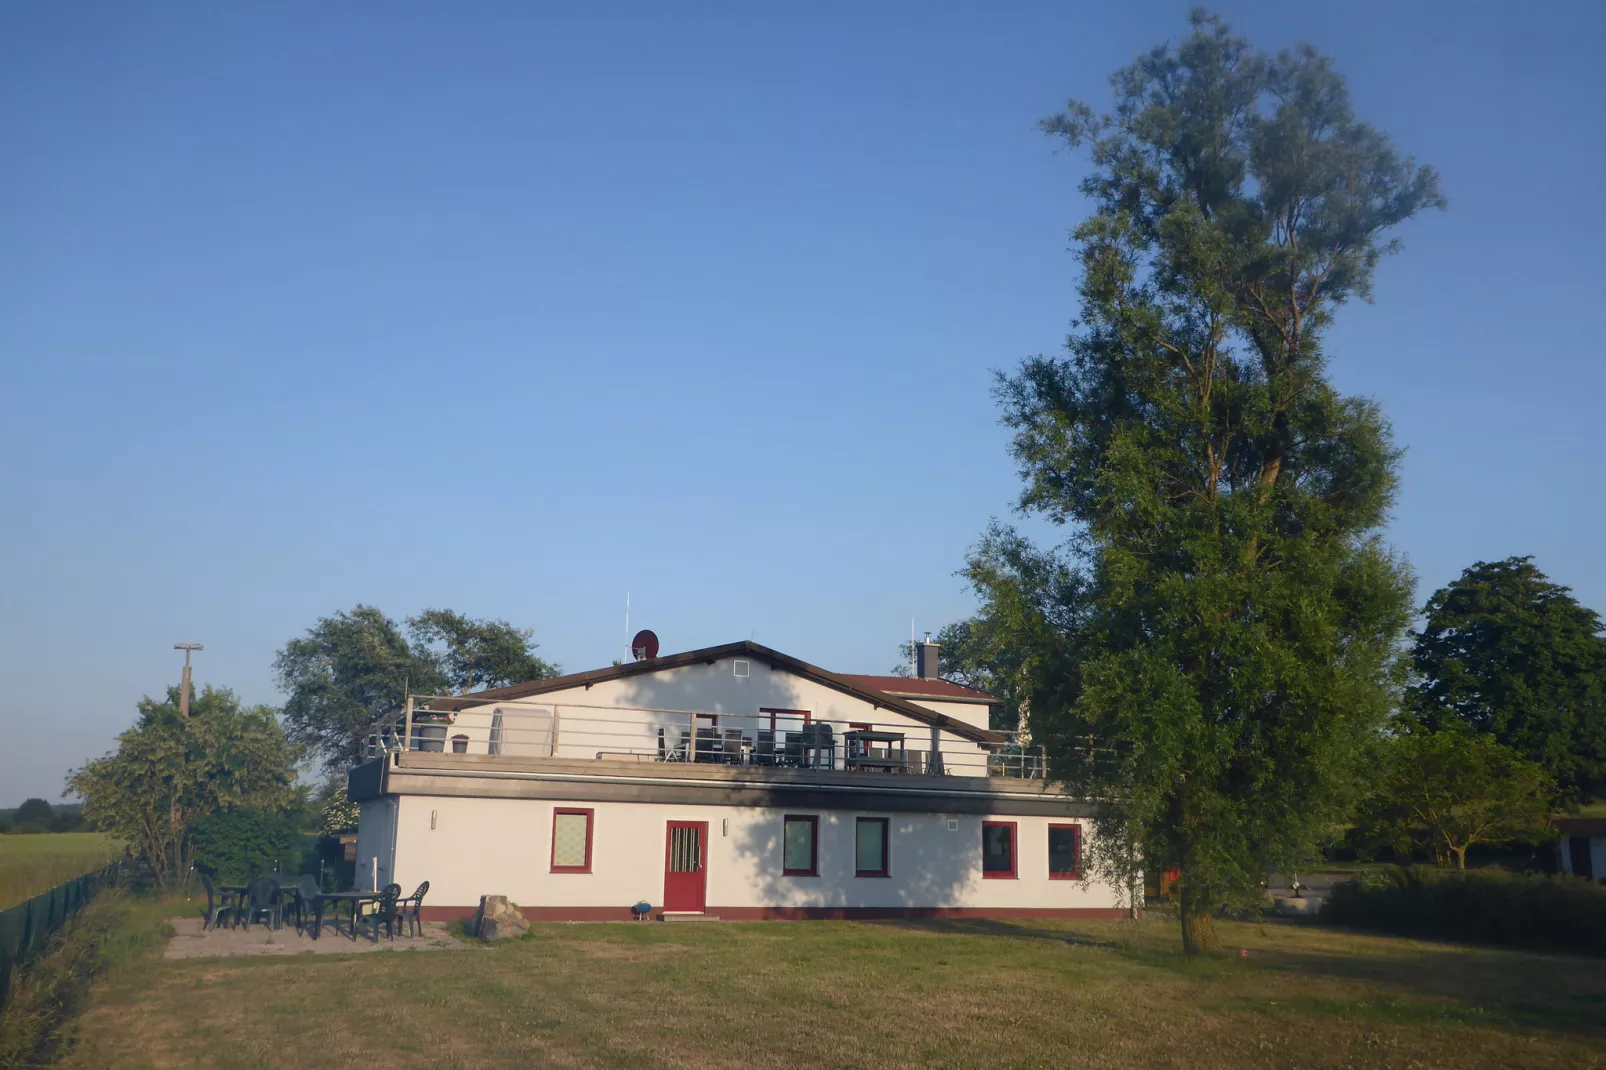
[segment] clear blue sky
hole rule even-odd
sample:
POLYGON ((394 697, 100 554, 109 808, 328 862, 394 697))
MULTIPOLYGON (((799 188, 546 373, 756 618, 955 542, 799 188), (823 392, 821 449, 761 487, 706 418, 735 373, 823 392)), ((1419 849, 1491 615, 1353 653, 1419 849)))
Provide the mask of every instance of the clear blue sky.
MULTIPOLYGON (((0 6, 0 660, 0 805, 60 793, 65 769, 108 748, 141 697, 177 679, 176 640, 204 641, 196 678, 275 704, 273 652, 324 614, 369 601, 397 618, 436 605, 535 627, 542 654, 578 671, 622 654, 624 595, 670 651, 749 637, 840 671, 885 671, 914 620, 932 630, 973 607, 954 571, 990 516, 1008 516, 1018 486, 989 392, 991 370, 1058 347, 1076 306, 1066 232, 1086 211, 1075 187, 1084 166, 1033 129, 1069 96, 1104 102, 1108 72, 1185 27, 1185 3, 697 5, 402 4, 104 4, 0 6)), ((1380 269, 1376 304, 1350 307, 1330 340, 1339 385, 1380 399, 1410 454, 1391 539, 1415 564, 1423 597, 1473 561, 1524 552, 1596 609, 1606 609, 1602 282, 1606 11, 1599 3, 1224 4, 1233 25, 1267 47, 1308 39, 1337 58, 1361 113, 1442 173, 1452 208, 1404 228, 1405 251, 1380 269)))

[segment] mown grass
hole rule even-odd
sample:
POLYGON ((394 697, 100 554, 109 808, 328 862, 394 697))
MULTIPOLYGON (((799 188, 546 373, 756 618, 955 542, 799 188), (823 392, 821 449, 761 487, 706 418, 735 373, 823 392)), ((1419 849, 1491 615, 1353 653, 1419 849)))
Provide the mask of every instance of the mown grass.
POLYGON ((11 834, 0 836, 0 909, 4 909, 47 890, 56 884, 99 868, 121 854, 121 845, 105 834, 92 833, 73 833, 11 834))
POLYGON ((1223 923, 1229 953, 1195 961, 1179 954, 1174 924, 1149 922, 1001 922, 540 925, 524 940, 461 952, 146 962, 108 986, 83 1022, 71 1065, 79 1067, 526 1067, 1062 1067, 1578 1067, 1606 1063, 1606 962, 1429 944, 1301 926, 1223 923))

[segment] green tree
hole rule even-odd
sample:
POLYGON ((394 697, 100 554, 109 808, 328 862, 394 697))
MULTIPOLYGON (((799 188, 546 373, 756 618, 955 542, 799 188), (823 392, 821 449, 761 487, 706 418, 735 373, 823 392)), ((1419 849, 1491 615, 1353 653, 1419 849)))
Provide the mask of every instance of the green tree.
MULTIPOLYGON (((1310 46, 1264 55, 1213 17, 1197 12, 1184 42, 1154 49, 1112 77, 1116 107, 1104 116, 1077 102, 1043 124, 1050 133, 1091 152, 1093 168, 1081 187, 1095 211, 1074 233, 1082 268, 1082 311, 1065 359, 1033 358, 998 388, 1025 485, 1020 507, 1075 526, 1069 557, 1040 555, 1059 569, 1079 572, 1056 596, 1005 567, 993 580, 1038 618, 1029 627, 1058 630, 1058 652, 1037 656, 1030 687, 1033 735, 1048 744, 1055 772, 1077 790, 1111 801, 1097 823, 1112 844, 1135 844, 1149 863, 1180 867, 1182 940, 1189 953, 1218 947, 1212 917, 1221 906, 1258 897, 1264 872, 1304 858, 1351 799, 1362 753, 1398 697, 1397 642, 1409 618, 1410 576, 1376 538, 1394 493, 1398 452, 1375 404, 1338 394, 1327 381, 1323 337, 1339 305, 1366 296, 1390 228, 1441 201, 1435 174, 1396 154, 1385 137, 1355 117, 1341 76, 1310 46)), ((1112 872, 1136 856, 1119 847, 1092 860, 1112 872)))
POLYGON ((1377 790, 1358 815, 1356 827, 1362 841, 1406 854, 1420 848, 1430 849, 1441 867, 1453 860, 1457 869, 1464 869, 1467 850, 1474 845, 1519 842, 1541 836, 1548 824, 1554 786, 1542 767, 1488 736, 1453 729, 1445 732, 1418 732, 1384 741, 1377 754, 1377 790))
POLYGON ((86 822, 127 842, 151 868, 159 887, 170 888, 186 880, 193 856, 192 829, 203 817, 237 807, 279 808, 294 800, 295 754, 269 706, 242 707, 232 691, 208 687, 192 702, 189 717, 180 716, 178 688, 170 688, 166 702, 143 698, 135 726, 120 735, 118 750, 69 773, 68 790, 83 799, 86 822))
POLYGON ((1606 792, 1606 644, 1598 615, 1578 603, 1567 588, 1555 584, 1532 564, 1532 557, 1512 557, 1499 562, 1478 562, 1430 598, 1424 609, 1425 621, 1412 653, 1417 680, 1409 692, 1408 709, 1425 727, 1438 730, 1457 725, 1488 735, 1544 767, 1566 799, 1576 803, 1606 792))
POLYGON ((54 812, 47 801, 39 798, 30 798, 24 801, 13 816, 13 822, 20 832, 24 826, 30 827, 37 826, 40 831, 47 831, 54 817, 54 812))
POLYGON ((319 620, 303 637, 291 640, 279 653, 274 665, 280 687, 290 696, 281 711, 290 739, 304 746, 333 771, 358 762, 369 727, 378 718, 401 711, 408 693, 437 694, 445 685, 445 676, 432 656, 414 650, 396 624, 375 607, 362 605, 319 620))
POLYGON ((558 675, 558 669, 535 655, 531 629, 518 629, 508 622, 471 619, 449 610, 430 609, 408 620, 415 651, 426 652, 433 657, 448 687, 462 693, 549 678, 558 675))

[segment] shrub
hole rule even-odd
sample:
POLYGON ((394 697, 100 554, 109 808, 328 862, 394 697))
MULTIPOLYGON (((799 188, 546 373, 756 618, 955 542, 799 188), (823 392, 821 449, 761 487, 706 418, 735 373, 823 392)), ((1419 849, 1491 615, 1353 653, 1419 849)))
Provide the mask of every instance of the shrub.
POLYGON ((1322 911, 1324 922, 1406 936, 1606 956, 1606 888, 1569 875, 1511 874, 1501 870, 1444 871, 1423 866, 1372 871, 1334 887, 1322 911))
POLYGON ((302 854, 302 835, 293 816, 278 811, 255 809, 239 809, 210 815, 197 821, 190 831, 196 867, 207 871, 228 882, 243 882, 279 868, 287 870, 298 868, 302 854))

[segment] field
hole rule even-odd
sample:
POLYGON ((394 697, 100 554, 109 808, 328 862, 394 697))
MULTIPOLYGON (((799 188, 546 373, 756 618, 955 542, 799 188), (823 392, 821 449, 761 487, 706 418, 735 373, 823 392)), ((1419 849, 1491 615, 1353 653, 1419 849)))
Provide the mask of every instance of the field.
POLYGON ((47 833, 43 834, 0 836, 0 910, 12 906, 61 882, 98 868, 121 854, 121 847, 108 836, 98 833, 47 833))
POLYGON ((1498 1067, 1606 1066, 1606 961, 1470 949, 1348 934, 1293 924, 1222 924, 1228 954, 1192 962, 1178 954, 1175 926, 1155 918, 1141 922, 952 922, 541 925, 523 940, 465 951, 237 959, 146 960, 114 977, 81 1022, 70 1067, 863 1067, 1498 1067))

